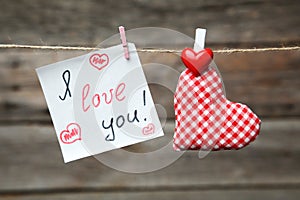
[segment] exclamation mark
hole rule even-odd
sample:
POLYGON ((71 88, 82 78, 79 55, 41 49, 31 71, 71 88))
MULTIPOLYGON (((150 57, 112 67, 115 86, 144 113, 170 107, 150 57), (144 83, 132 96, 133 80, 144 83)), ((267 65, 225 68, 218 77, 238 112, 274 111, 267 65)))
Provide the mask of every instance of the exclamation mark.
MULTIPOLYGON (((146 92, 147 91, 143 90, 143 98, 144 106, 146 106, 146 92)), ((145 121, 148 119, 144 118, 144 122, 145 121)))

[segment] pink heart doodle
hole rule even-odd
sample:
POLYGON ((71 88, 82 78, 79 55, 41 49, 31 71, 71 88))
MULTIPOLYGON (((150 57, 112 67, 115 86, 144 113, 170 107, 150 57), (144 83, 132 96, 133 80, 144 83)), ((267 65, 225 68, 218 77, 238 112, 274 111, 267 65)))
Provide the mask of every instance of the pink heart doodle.
POLYGON ((66 129, 61 132, 60 135, 60 140, 65 144, 71 144, 77 141, 77 140, 81 140, 81 127, 76 123, 71 123, 67 125, 66 129))
POLYGON ((149 135, 154 133, 155 131, 155 125, 153 123, 149 123, 147 126, 143 127, 142 132, 143 135, 149 135))
POLYGON ((101 70, 109 64, 109 58, 107 54, 100 54, 96 53, 92 55, 91 55, 89 59, 90 64, 94 67, 100 71, 101 70))

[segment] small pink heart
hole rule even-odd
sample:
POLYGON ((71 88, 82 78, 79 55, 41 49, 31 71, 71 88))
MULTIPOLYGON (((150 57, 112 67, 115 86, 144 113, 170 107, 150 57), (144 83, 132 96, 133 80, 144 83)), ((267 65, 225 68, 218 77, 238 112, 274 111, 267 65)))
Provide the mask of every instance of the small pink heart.
POLYGON ((81 129, 79 125, 80 124, 75 123, 71 123, 66 127, 67 128, 60 133, 60 137, 61 141, 65 144, 71 144, 77 141, 77 140, 81 140, 81 129))
POLYGON ((89 59, 90 64, 94 67, 100 71, 101 70, 109 64, 109 58, 107 54, 100 54, 96 53, 92 55, 91 55, 89 59))
POLYGON ((152 134, 155 132, 155 125, 152 123, 150 123, 142 129, 142 131, 143 135, 147 135, 152 134))
POLYGON ((200 51, 198 52, 196 52, 192 49, 190 48, 186 48, 182 51, 181 56, 182 62, 184 63, 186 67, 190 69, 195 76, 199 76, 203 71, 207 69, 208 65, 209 65, 213 58, 213 53, 211 49, 207 48, 200 51))

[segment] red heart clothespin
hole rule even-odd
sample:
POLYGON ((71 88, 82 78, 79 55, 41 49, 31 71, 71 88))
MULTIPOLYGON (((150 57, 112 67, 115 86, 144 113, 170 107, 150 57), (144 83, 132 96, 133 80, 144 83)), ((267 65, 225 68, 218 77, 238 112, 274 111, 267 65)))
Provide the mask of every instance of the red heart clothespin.
POLYGON ((192 49, 190 48, 186 48, 182 51, 181 55, 181 59, 185 66, 190 69, 195 76, 199 76, 202 72, 206 70, 213 59, 213 53, 211 49, 207 48, 204 49, 198 52, 196 52, 192 49))

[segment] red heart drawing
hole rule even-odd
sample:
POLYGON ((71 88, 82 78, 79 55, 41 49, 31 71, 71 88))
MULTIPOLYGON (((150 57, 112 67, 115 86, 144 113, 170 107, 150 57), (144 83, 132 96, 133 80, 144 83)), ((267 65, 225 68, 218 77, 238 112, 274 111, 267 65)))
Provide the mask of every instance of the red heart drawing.
POLYGON ((81 127, 76 123, 71 123, 67 125, 66 129, 61 132, 60 135, 60 140, 65 144, 71 144, 77 141, 77 140, 81 140, 81 127))
POLYGON ((186 48, 182 51, 181 55, 181 59, 185 66, 190 69, 195 76, 199 76, 202 72, 208 68, 208 64, 209 65, 213 58, 213 53, 211 49, 207 48, 206 48, 202 50, 197 53, 192 49, 190 48, 186 48))
POLYGON ((215 69, 209 67, 209 69, 196 78, 193 74, 190 69, 186 69, 180 76, 174 98, 174 106, 176 118, 176 124, 173 143, 173 148, 176 150, 207 150, 234 149, 239 149, 247 145, 256 138, 259 133, 261 121, 247 106, 239 103, 235 103, 227 100, 222 91, 222 81, 215 69))
POLYGON ((100 54, 96 53, 92 55, 91 55, 89 59, 90 64, 94 67, 100 71, 101 70, 109 64, 109 58, 107 54, 100 54))
POLYGON ((155 125, 153 123, 149 123, 147 126, 143 127, 142 132, 143 135, 149 135, 154 133, 155 131, 155 125))

